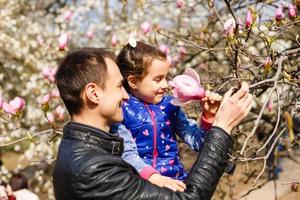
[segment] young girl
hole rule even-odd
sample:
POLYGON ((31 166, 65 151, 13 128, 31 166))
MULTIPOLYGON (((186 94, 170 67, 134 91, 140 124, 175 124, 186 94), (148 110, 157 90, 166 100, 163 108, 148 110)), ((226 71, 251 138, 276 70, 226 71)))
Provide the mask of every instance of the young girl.
MULTIPOLYGON (((178 136, 195 151, 199 151, 202 145, 206 132, 210 127, 214 119, 214 115, 219 106, 219 102, 215 100, 220 98, 215 94, 211 93, 207 93, 202 104, 203 111, 200 128, 195 121, 188 119, 184 112, 177 106, 172 105, 170 102, 173 97, 165 95, 168 86, 167 77, 170 65, 165 54, 159 50, 151 46, 138 41, 134 48, 128 44, 123 48, 117 57, 117 63, 124 78, 124 85, 130 96, 129 100, 123 105, 123 114, 124 118, 123 125, 129 130, 131 134, 126 131, 119 125, 119 130, 120 136, 124 138, 124 148, 123 159, 133 166, 140 174, 143 178, 148 179, 153 183, 162 186, 166 186, 162 177, 151 180, 152 175, 159 173, 170 178, 184 181, 187 175, 181 162, 180 162, 176 136, 178 136)), ((183 183, 177 181, 176 184, 184 189, 183 183)), ((176 187, 171 189, 176 190, 176 187)))

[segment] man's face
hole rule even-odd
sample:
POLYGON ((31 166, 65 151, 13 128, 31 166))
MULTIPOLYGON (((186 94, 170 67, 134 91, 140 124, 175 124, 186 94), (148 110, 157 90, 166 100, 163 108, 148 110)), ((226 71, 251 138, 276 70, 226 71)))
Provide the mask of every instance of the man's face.
POLYGON ((148 72, 146 76, 140 81, 137 82, 136 85, 137 88, 134 90, 132 90, 132 94, 143 101, 147 103, 157 104, 161 101, 163 96, 165 92, 168 87, 167 78, 166 80, 167 76, 170 66, 170 62, 169 64, 168 60, 164 60, 154 59, 151 64, 148 68, 148 72))
POLYGON ((99 108, 100 108, 100 115, 106 120, 108 124, 111 124, 117 122, 121 122, 123 119, 122 109, 122 105, 123 101, 128 99, 128 95, 126 91, 123 86, 123 78, 120 72, 118 67, 114 61, 108 58, 105 59, 107 66, 108 76, 106 81, 105 84, 105 88, 102 89, 102 91, 99 108))

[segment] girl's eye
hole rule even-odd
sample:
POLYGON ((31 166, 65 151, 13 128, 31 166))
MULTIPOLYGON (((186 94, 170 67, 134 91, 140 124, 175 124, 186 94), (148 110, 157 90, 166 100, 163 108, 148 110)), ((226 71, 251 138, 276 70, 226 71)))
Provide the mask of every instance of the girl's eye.
POLYGON ((164 78, 162 77, 156 77, 154 80, 154 81, 159 82, 164 78))

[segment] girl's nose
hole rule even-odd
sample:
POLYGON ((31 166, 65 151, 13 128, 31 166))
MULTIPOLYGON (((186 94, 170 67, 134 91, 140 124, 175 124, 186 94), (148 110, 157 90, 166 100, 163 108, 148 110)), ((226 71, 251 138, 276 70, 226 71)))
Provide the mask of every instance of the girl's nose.
POLYGON ((167 89, 169 87, 167 79, 164 79, 162 82, 161 88, 163 89, 167 89))

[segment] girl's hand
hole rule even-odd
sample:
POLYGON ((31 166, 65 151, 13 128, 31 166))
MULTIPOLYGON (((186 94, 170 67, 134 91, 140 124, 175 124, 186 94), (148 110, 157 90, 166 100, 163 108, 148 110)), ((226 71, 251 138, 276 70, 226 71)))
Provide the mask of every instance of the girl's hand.
POLYGON ((205 93, 205 97, 203 97, 200 103, 201 106, 203 110, 202 118, 203 116, 206 120, 207 121, 211 123, 214 121, 215 115, 217 113, 218 109, 220 106, 222 98, 222 96, 216 93, 212 92, 211 93, 208 89, 205 93))
POLYGON ((186 188, 186 185, 181 181, 172 179, 172 178, 160 175, 161 174, 153 174, 149 177, 148 181, 149 181, 153 184, 157 185, 161 187, 165 187, 170 189, 174 191, 174 192, 178 191, 183 193, 186 188))

